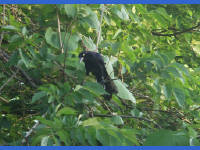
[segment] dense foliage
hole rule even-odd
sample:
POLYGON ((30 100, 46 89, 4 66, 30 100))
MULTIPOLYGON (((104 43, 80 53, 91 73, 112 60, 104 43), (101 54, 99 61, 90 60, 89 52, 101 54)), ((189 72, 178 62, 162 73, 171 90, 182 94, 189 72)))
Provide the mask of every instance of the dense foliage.
POLYGON ((200 145, 200 18, 200 5, 81 5, 0 5, 1 16, 0 39, 0 145, 105 145, 126 145, 200 145), (78 55, 83 49, 100 52, 104 57, 107 70, 117 87, 119 92, 110 101, 106 101, 102 95, 106 93, 102 86, 98 84, 92 75, 86 76, 84 64, 79 62, 78 55))

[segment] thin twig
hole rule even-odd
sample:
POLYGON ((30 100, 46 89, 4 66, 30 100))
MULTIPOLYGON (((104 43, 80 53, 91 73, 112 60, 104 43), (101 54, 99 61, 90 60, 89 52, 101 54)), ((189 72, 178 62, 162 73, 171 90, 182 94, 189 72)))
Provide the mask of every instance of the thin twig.
MULTIPOLYGON (((17 66, 15 66, 18 72, 18 69, 25 77, 33 87, 38 87, 36 85, 31 78, 30 76, 29 78, 29 76, 21 67, 17 66)), ((3 60, 6 62, 8 62, 9 58, 9 55, 2 50, 0 49, 0 56, 2 59, 3 60)), ((6 22, 5 21, 5 11, 6 7, 5 6, 7 5, 3 4, 3 24, 4 26, 6 22)), ((4 36, 4 32, 2 32, 0 42, 0 46, 1 48, 2 41, 4 36)), ((14 73, 15 75, 17 74, 15 73, 14 73)))
POLYGON ((61 34, 60 25, 60 21, 58 11, 57 9, 57 18, 58 32, 59 38, 61 50, 62 53, 64 53, 63 42, 62 41, 61 34))
POLYGON ((105 110, 106 108, 112 115, 112 112, 108 106, 103 100, 99 99, 99 101, 105 106, 105 110))
MULTIPOLYGON (((67 28, 67 29, 64 36, 63 41, 62 38, 60 27, 60 21, 58 11, 57 9, 57 18, 58 30, 60 45, 62 54, 63 52, 64 54, 64 59, 63 74, 63 79, 65 82, 65 71, 64 73, 66 66, 66 61, 67 53, 67 49, 64 49, 64 44, 65 46, 64 42, 65 44, 65 39, 70 27, 71 27, 72 24, 74 20, 72 20, 67 28)), ((68 38, 66 43, 68 43, 69 39, 71 38, 72 30, 71 31, 69 37, 70 38, 68 38)))
MULTIPOLYGON (((153 121, 145 118, 131 116, 129 115, 117 115, 123 118, 131 118, 145 121, 150 122, 154 124, 158 127, 160 128, 162 127, 153 121)), ((95 117, 112 117, 116 115, 102 114, 94 114, 95 117)))
POLYGON ((196 26, 180 31, 176 31, 178 32, 174 31, 176 32, 169 34, 164 34, 162 33, 166 31, 166 30, 158 32, 157 33, 154 29, 152 32, 152 35, 159 36, 174 36, 184 33, 191 31, 192 31, 197 28, 200 27, 200 23, 199 22, 196 26))
MULTIPOLYGON (((36 88, 37 86, 35 82, 33 80, 22 68, 18 66, 14 66, 15 69, 20 71, 20 72, 28 81, 31 85, 32 87, 36 88)), ((3 62, 8 62, 9 58, 9 55, 1 49, 0 50, 0 56, 1 60, 5 61, 3 62)), ((14 72, 16 72, 15 70, 14 72)))
POLYGON ((79 32, 79 36, 81 37, 81 43, 84 51, 89 51, 88 47, 84 44, 83 39, 83 34, 82 36, 79 32))
POLYGON ((15 77, 19 70, 18 70, 5 82, 0 88, 0 94, 2 90, 14 77, 15 77))
MULTIPOLYGON (((40 123, 39 122, 38 120, 35 120, 35 123, 30 130, 26 132, 26 134, 22 140, 22 144, 26 143, 28 140, 28 138, 37 127, 40 123)), ((47 114, 47 111, 46 113, 42 115, 43 119, 47 114)))
POLYGON ((4 98, 0 96, 0 100, 2 100, 4 102, 9 103, 9 101, 4 98))
POLYGON ((37 126, 39 125, 39 121, 37 120, 34 121, 36 122, 31 129, 27 132, 26 133, 26 134, 22 141, 22 144, 26 143, 28 138, 32 133, 37 126))
POLYGON ((97 33, 97 39, 96 48, 96 52, 98 52, 98 47, 101 37, 101 26, 103 18, 105 7, 104 9, 104 4, 102 4, 101 15, 99 27, 99 31, 97 33))
MULTIPOLYGON (((59 67, 60 71, 64 72, 62 71, 64 71, 63 66, 58 63, 59 62, 54 61, 53 63, 59 67)), ((69 75, 68 76, 70 77, 76 80, 77 80, 77 77, 69 75)), ((66 75, 67 75, 65 72, 63 73, 66 75)))
POLYGON ((200 107, 198 107, 193 110, 196 111, 200 110, 200 107))
POLYGON ((23 75, 29 82, 30 83, 32 87, 37 88, 37 86, 35 82, 33 80, 21 67, 17 66, 15 66, 23 75))

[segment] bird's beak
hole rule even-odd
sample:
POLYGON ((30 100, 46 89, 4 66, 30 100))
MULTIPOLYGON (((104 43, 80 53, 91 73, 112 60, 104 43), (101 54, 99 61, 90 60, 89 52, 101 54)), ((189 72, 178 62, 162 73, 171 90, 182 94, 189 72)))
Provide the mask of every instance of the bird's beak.
POLYGON ((80 58, 80 64, 83 60, 83 57, 80 58))

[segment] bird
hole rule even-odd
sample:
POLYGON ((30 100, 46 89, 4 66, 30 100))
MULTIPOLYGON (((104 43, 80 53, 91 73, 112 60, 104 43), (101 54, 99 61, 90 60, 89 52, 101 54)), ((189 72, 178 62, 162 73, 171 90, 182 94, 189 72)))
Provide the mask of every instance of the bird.
POLYGON ((86 75, 89 75, 90 71, 96 78, 97 82, 101 84, 104 88, 107 93, 109 93, 109 95, 104 95, 104 98, 110 100, 112 98, 112 94, 114 94, 118 93, 118 92, 117 88, 115 84, 111 78, 108 74, 107 70, 106 69, 104 60, 101 54, 97 52, 89 51, 82 51, 79 55, 80 62, 84 61, 83 62, 85 63, 86 75))

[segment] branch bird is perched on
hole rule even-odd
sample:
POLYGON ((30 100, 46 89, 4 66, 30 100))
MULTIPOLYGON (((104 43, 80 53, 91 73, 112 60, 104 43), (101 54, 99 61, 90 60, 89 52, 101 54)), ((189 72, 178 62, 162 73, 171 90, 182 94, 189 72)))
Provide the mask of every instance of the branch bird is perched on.
POLYGON ((90 51, 84 51, 79 54, 80 62, 83 61, 85 64, 86 71, 86 75, 89 75, 90 71, 96 78, 97 82, 101 84, 106 89, 104 90, 110 94, 105 96, 104 97, 109 100, 112 96, 113 93, 118 93, 117 88, 113 81, 108 74, 106 68, 105 69, 105 64, 103 58, 99 53, 90 51))

